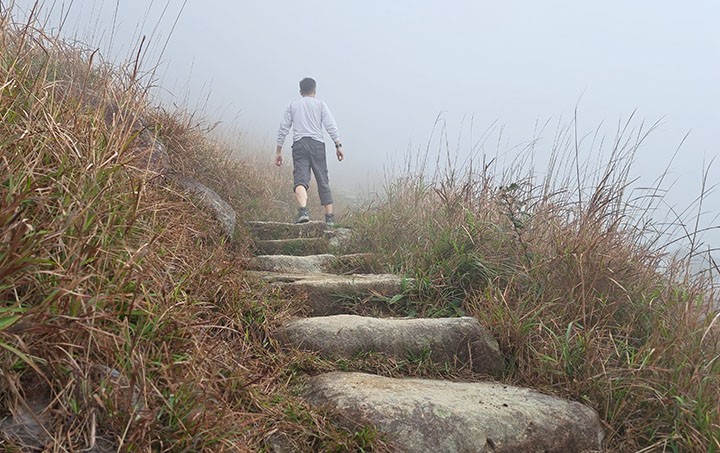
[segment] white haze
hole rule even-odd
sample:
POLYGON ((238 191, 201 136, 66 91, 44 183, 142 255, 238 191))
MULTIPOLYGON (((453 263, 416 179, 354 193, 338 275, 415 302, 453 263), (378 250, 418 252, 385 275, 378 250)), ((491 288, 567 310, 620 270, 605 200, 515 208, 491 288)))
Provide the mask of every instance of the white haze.
MULTIPOLYGON (((513 148, 535 137, 536 124, 551 121, 535 151, 538 174, 542 172, 557 124, 568 124, 578 106, 579 135, 592 132, 602 123, 601 132, 612 139, 619 124, 637 110, 635 124, 661 122, 639 151, 634 168, 635 187, 651 186, 671 162, 662 217, 692 206, 697 210, 704 170, 708 189, 720 182, 719 163, 709 166, 720 150, 720 33, 720 2, 709 0, 686 2, 659 0, 584 2, 518 0, 510 2, 452 1, 391 1, 368 0, 361 2, 187 0, 60 1, 46 2, 42 15, 56 31, 63 16, 62 34, 99 48, 103 54, 120 61, 135 58, 143 35, 147 38, 142 55, 146 70, 156 65, 157 95, 163 102, 201 111, 208 121, 222 121, 222 130, 232 134, 242 133, 245 140, 272 159, 274 139, 282 111, 297 94, 297 82, 306 75, 318 79, 318 95, 331 106, 339 125, 348 158, 342 164, 331 162, 331 181, 344 192, 370 192, 392 165, 402 164, 408 152, 416 153, 430 143, 433 151, 445 147, 434 128, 438 115, 446 127, 451 149, 465 160, 478 136, 494 123, 495 131, 485 146, 474 150, 477 159, 498 157, 502 163, 513 161, 513 148), (670 160, 689 132, 675 160, 670 160)), ((720 196, 712 189, 700 209, 700 228, 719 224, 720 196)), ((720 247, 720 235, 715 228, 703 236, 710 246, 720 247)), ((18 9, 28 11, 35 1, 16 1, 18 9)), ((596 161, 596 156, 584 155, 580 158, 596 161)))

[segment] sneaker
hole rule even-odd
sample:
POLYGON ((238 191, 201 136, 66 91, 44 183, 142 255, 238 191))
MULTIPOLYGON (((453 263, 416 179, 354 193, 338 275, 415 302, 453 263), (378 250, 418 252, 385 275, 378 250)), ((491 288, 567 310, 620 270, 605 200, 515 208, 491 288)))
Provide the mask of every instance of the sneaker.
POLYGON ((335 218, 334 214, 326 214, 325 217, 325 221, 326 225, 331 227, 335 225, 335 218))
POLYGON ((309 222, 309 212, 307 207, 300 207, 302 208, 298 208, 298 215, 297 219, 295 223, 304 223, 309 222))

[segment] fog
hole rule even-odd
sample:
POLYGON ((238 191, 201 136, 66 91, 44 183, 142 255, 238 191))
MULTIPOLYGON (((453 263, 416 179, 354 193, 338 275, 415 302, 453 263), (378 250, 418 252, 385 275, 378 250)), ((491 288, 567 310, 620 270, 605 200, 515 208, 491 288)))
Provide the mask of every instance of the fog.
MULTIPOLYGON (((410 153, 445 147, 435 122, 446 128, 449 147, 464 159, 470 153, 510 163, 517 146, 537 137, 537 124, 549 123, 535 149, 538 172, 542 173, 558 125, 566 125, 577 112, 579 136, 599 130, 612 139, 618 126, 636 111, 634 125, 660 123, 638 152, 633 173, 636 187, 650 186, 670 165, 665 187, 669 188, 661 215, 683 212, 700 195, 704 170, 706 189, 720 182, 718 164, 709 166, 720 150, 720 27, 720 1, 677 2, 660 0, 588 2, 544 1, 483 2, 475 1, 403 1, 323 2, 318 0, 243 2, 225 0, 149 1, 145 0, 101 1, 77 0, 46 2, 41 15, 52 30, 97 48, 108 58, 123 62, 137 54, 143 36, 142 58, 145 70, 154 70, 155 96, 164 103, 197 111, 211 122, 222 121, 221 132, 242 135, 243 143, 272 160, 278 124, 285 106, 298 95, 298 81, 308 75, 318 80, 318 97, 326 101, 336 117, 347 157, 343 163, 330 163, 331 183, 348 194, 376 190, 378 182, 410 153), (495 125, 485 146, 473 148, 472 143, 490 126, 495 125)), ((700 228, 719 224, 720 196, 711 190, 700 210, 700 228)), ((707 243, 720 247, 720 233, 713 229, 704 235, 707 243)), ((17 1, 19 18, 35 1, 17 1)), ((596 160, 595 151, 583 148, 581 159, 596 160)))

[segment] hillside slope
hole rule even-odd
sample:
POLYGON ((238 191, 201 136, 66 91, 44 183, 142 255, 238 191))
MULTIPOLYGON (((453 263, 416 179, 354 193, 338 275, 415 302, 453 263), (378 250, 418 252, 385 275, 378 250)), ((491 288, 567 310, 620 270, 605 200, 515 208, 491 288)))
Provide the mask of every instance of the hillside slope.
MULTIPOLYGON (((147 97, 148 75, 103 63, 96 54, 46 36, 42 30, 12 24, 8 13, 0 17, 0 236, 0 408, 6 417, 0 426, 5 451, 21 451, 23 442, 54 451, 261 451, 280 432, 300 451, 387 451, 393 448, 372 426, 343 427, 327 411, 309 406, 300 396, 308 376, 339 370, 403 377, 475 381, 480 375, 471 369, 447 369, 421 357, 393 361, 370 356, 335 359, 280 346, 271 334, 305 309, 303 302, 245 272, 255 244, 241 221, 230 238, 214 214, 179 182, 189 179, 213 190, 244 220, 284 218, 291 205, 284 176, 229 157, 229 150, 209 139, 204 128, 190 125, 189 115, 153 107, 147 97), (10 425, 19 421, 26 433, 10 425)), ((354 245, 379 257, 366 264, 371 270, 396 272, 414 278, 418 286, 391 300, 394 315, 434 317, 472 316, 487 325, 509 362, 500 379, 586 404, 598 412, 606 428, 608 451, 720 451, 720 373, 717 292, 707 275, 693 276, 666 262, 644 218, 635 221, 624 193, 628 173, 623 165, 633 154, 620 146, 582 203, 550 184, 533 184, 522 175, 496 176, 469 168, 442 175, 404 175, 389 185, 385 194, 346 218, 356 233, 354 245)))
POLYGON ((265 217, 277 213, 275 190, 255 168, 228 159, 229 151, 208 139, 203 129, 190 126, 184 113, 168 113, 147 104, 142 76, 101 62, 95 54, 46 36, 42 30, 13 25, 8 14, 0 18, 0 135, 1 159, 0 233, 4 242, 0 258, 0 371, 0 405, 8 417, 2 424, 4 450, 17 452, 23 440, 56 451, 79 451, 90 447, 136 451, 255 451, 276 424, 288 424, 312 445, 353 443, 352 434, 329 425, 315 412, 305 412, 304 405, 287 389, 288 359, 268 345, 266 333, 286 315, 289 302, 275 291, 250 284, 242 273, 250 241, 241 227, 229 243, 215 217, 175 182, 187 176, 214 189, 237 211, 250 216, 260 206, 265 217), (26 427, 14 428, 11 423, 29 420, 26 427))

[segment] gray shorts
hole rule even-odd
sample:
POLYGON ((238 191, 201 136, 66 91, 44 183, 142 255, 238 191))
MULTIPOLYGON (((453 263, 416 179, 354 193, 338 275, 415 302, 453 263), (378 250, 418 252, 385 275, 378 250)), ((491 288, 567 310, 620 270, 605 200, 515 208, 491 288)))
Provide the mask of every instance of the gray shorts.
POLYGON ((307 189, 309 186, 311 175, 311 171, 314 176, 317 184, 320 201, 323 206, 328 205, 333 203, 329 182, 326 156, 325 149, 325 143, 306 137, 304 137, 292 144, 293 170, 294 181, 293 190, 298 186, 303 186, 307 189))

